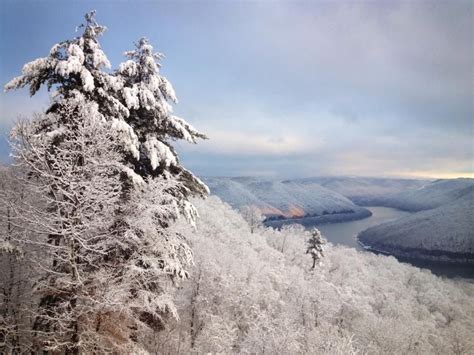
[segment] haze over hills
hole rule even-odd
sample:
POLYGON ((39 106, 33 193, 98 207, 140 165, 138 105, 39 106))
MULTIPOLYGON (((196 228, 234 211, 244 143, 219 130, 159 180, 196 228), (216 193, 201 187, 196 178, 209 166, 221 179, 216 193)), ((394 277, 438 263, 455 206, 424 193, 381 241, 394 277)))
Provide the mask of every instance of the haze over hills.
POLYGON ((378 199, 377 204, 414 212, 432 209, 451 202, 470 193, 474 188, 474 179, 464 178, 452 179, 437 180, 423 185, 417 188, 405 190, 395 194, 387 195, 378 199))
MULTIPOLYGON (((402 205, 403 196, 410 196, 411 192, 422 189, 431 182, 427 180, 380 178, 366 177, 317 177, 287 180, 274 180, 250 177, 208 177, 204 179, 213 193, 235 208, 239 208, 246 205, 252 205, 257 207, 268 217, 295 218, 309 216, 335 214, 343 212, 353 211, 352 220, 369 216, 361 206, 384 206, 397 208, 397 205, 402 205)), ((326 218, 325 221, 337 222, 341 220, 326 218)))
POLYGON ((331 176, 327 177, 317 177, 298 179, 297 182, 308 183, 316 183, 326 188, 334 191, 346 197, 358 205, 367 206, 372 206, 382 204, 388 195, 392 195, 423 187, 430 182, 429 180, 415 179, 386 178, 370 177, 362 177, 331 176))
POLYGON ((370 211, 355 204, 347 198, 336 192, 325 188, 315 183, 308 182, 267 180, 258 178, 239 177, 235 178, 213 177, 204 179, 212 193, 218 196, 233 207, 237 209, 246 205, 256 206, 269 219, 299 219, 303 217, 311 217, 320 223, 356 219, 370 216, 370 211))
MULTIPOLYGON (((276 180, 253 177, 209 177, 203 178, 214 193, 233 206, 238 207, 245 205, 265 206, 271 210, 273 205, 284 205, 288 201, 303 199, 306 203, 310 203, 309 210, 318 205, 326 207, 329 201, 346 204, 350 201, 354 204, 361 206, 383 206, 402 205, 404 199, 409 199, 413 191, 420 190, 432 184, 431 180, 365 177, 325 176, 317 177, 283 180, 276 180), (312 198, 316 196, 321 198, 318 200, 312 198)), ((449 186, 453 185, 453 188, 466 185, 465 183, 449 183, 455 180, 446 180, 449 186)), ((279 214, 288 216, 296 214, 274 211, 279 214)), ((431 192, 429 189, 426 194, 421 193, 427 199, 431 192)), ((268 215, 267 210, 262 211, 268 215)), ((449 197, 449 191, 445 192, 449 197)), ((446 190, 451 190, 448 186, 446 190)))

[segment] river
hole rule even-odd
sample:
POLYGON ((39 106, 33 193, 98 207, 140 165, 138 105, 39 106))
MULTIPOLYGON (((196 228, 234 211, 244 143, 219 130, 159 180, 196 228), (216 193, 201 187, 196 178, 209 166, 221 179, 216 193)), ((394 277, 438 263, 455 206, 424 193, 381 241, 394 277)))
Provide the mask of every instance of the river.
MULTIPOLYGON (((354 248, 360 251, 366 250, 361 247, 356 238, 359 233, 368 228, 373 226, 409 215, 410 213, 391 208, 381 207, 365 207, 373 213, 371 217, 360 220, 329 224, 324 224, 317 226, 325 238, 333 244, 340 244, 354 248)), ((402 262, 407 262, 415 266, 431 270, 434 274, 451 278, 457 277, 474 279, 474 267, 466 265, 449 264, 415 259, 397 258, 402 262)))

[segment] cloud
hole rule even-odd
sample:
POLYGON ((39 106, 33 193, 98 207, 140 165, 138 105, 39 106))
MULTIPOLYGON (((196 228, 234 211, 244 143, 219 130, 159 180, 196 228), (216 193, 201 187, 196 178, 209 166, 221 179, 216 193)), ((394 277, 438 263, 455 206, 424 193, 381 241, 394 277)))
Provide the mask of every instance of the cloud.
POLYGON ((230 131, 210 129, 205 131, 210 140, 200 142, 198 146, 181 145, 182 151, 198 151, 203 154, 208 153, 227 155, 252 156, 258 156, 262 157, 271 156, 290 156, 304 153, 317 151, 323 144, 323 142, 310 142, 299 136, 290 134, 276 135, 270 133, 266 134, 260 134, 251 132, 239 131, 230 131))
MULTIPOLYGON (((201 175, 239 175, 304 176, 324 174, 383 175, 407 175, 419 173, 464 174, 473 170, 473 120, 474 114, 472 86, 474 56, 473 25, 474 8, 471 2, 343 2, 264 2, 188 3, 185 9, 180 3, 168 4, 160 26, 146 26, 145 35, 159 40, 167 57, 163 70, 177 90, 180 102, 175 111, 212 138, 195 146, 178 143, 178 148, 186 165, 201 175)), ((140 8, 130 10, 129 6, 115 5, 109 19, 134 11, 140 12, 141 22, 146 23, 148 3, 142 3, 140 8)), ((2 105, 0 120, 22 110, 26 101, 5 101, 1 95, 2 105)), ((104 38, 104 49, 107 39, 130 38, 130 29, 111 23, 111 31, 104 38)), ((128 48, 123 44, 116 53, 128 48)), ((5 51, 7 57, 16 51, 5 51)), ((33 59, 38 52, 27 55, 33 59)))

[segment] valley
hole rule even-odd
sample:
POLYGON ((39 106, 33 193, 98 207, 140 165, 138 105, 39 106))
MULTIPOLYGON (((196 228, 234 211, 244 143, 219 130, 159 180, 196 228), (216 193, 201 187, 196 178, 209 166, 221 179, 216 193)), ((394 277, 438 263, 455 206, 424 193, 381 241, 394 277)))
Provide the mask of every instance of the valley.
POLYGON ((316 226, 330 242, 349 246, 359 250, 367 250, 391 255, 417 266, 430 269, 439 275, 469 277, 473 277, 474 249, 474 179, 428 180, 352 177, 319 177, 281 181, 256 178, 204 178, 213 193, 236 209, 246 206, 254 206, 263 214, 265 225, 276 228, 291 224, 300 224, 309 229, 316 226))

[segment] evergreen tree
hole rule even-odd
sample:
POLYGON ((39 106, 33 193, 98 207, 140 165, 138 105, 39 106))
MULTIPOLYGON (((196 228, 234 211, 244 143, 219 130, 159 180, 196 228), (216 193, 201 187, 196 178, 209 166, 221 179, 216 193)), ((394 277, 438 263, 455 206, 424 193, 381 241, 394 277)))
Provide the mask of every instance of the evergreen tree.
POLYGON ((93 352, 110 351, 134 353, 144 350, 141 337, 166 325, 168 316, 178 316, 169 290, 176 280, 188 277, 187 267, 192 261, 192 252, 183 236, 167 228, 182 215, 193 225, 198 213, 188 199, 192 194, 205 195, 208 191, 206 186, 179 164, 170 140, 185 139, 194 143, 196 139, 204 137, 183 120, 172 115, 167 99, 175 99, 171 84, 159 75, 147 41, 140 41, 136 54, 129 54, 136 64, 136 73, 126 72, 124 65, 113 75, 101 70, 110 65, 98 42, 98 37, 106 30, 94 20, 95 12, 89 12, 81 36, 53 46, 48 57, 38 59, 25 65, 22 76, 15 78, 5 86, 6 91, 29 85, 31 96, 44 84, 57 92, 46 114, 37 115, 31 122, 20 122, 12 132, 17 176, 25 181, 25 189, 36 201, 34 205, 18 205, 14 211, 23 228, 14 237, 18 243, 28 245, 38 266, 38 309, 34 312, 33 329, 36 335, 32 349, 77 352, 93 352))
POLYGON ((99 111, 107 117, 123 117, 128 115, 128 111, 115 96, 114 92, 120 88, 121 84, 114 76, 104 72, 102 68, 110 68, 111 64, 102 50, 98 39, 106 31, 106 27, 98 24, 95 19, 95 11, 91 11, 85 15, 86 24, 79 26, 84 29, 81 35, 70 40, 66 40, 56 44, 51 48, 48 56, 31 61, 23 66, 22 75, 15 78, 5 85, 5 91, 22 88, 29 85, 30 96, 35 95, 42 85, 46 85, 48 90, 55 89, 54 100, 48 111, 57 110, 63 99, 74 96, 76 91, 82 93, 87 100, 99 103, 99 111))
POLYGON ((322 236, 320 232, 317 228, 313 228, 313 229, 311 233, 311 237, 307 240, 307 247, 306 254, 310 254, 313 260, 312 269, 314 269, 316 265, 317 261, 318 262, 324 257, 323 246, 326 242, 326 241, 322 236))
POLYGON ((205 135, 201 134, 183 119, 174 115, 170 102, 178 103, 172 84, 158 72, 161 66, 159 62, 164 56, 160 53, 154 53, 153 48, 145 37, 136 42, 136 49, 125 53, 129 60, 120 64, 119 69, 116 74, 118 81, 123 82, 121 93, 122 101, 129 111, 129 115, 125 120, 132 127, 138 139, 139 155, 135 163, 135 171, 142 177, 163 175, 168 178, 177 179, 182 185, 181 192, 184 198, 193 193, 202 194, 208 194, 208 188, 194 175, 180 165, 178 157, 171 143, 175 140, 185 140, 191 143, 196 143, 197 138, 206 139, 205 135))

